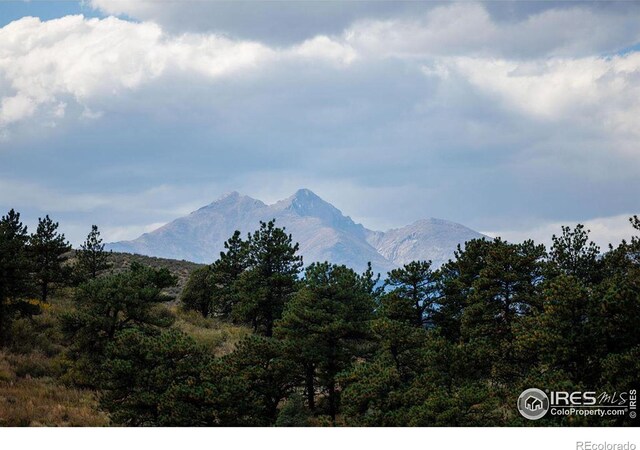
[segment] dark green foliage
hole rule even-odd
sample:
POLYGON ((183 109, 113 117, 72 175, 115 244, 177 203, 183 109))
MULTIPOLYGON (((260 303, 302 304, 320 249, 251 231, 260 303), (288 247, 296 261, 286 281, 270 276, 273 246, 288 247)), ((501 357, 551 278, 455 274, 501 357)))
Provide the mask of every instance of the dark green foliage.
MULTIPOLYGON (((408 416, 403 424, 409 426, 496 426, 504 421, 500 411, 503 401, 492 387, 481 381, 471 381, 451 390, 439 389, 433 391, 425 397, 423 402, 409 409, 408 416)), ((410 396, 427 392, 422 386, 417 386, 416 392, 409 391, 410 396)))
POLYGON ((224 245, 226 251, 220 252, 220 258, 208 267, 192 273, 182 298, 185 308, 199 311, 206 317, 210 315, 240 323, 247 323, 257 332, 268 337, 272 335, 274 322, 281 317, 284 306, 296 289, 299 275, 302 265, 302 259, 297 253, 299 244, 293 244, 291 235, 286 234, 285 230, 275 226, 275 220, 267 223, 260 221, 260 228, 243 241, 238 230, 224 245))
POLYGON ((384 292, 384 284, 379 282, 382 275, 374 273, 371 262, 367 262, 367 268, 360 278, 360 282, 364 291, 368 293, 372 299, 377 303, 384 292))
POLYGON ((414 261, 390 272, 384 286, 392 288, 385 306, 388 311, 387 315, 393 315, 396 320, 405 320, 420 328, 430 322, 434 309, 434 303, 436 299, 436 289, 435 280, 430 261, 414 261))
POLYGON ((543 276, 545 249, 529 241, 519 244, 512 244, 496 239, 485 247, 484 263, 476 278, 472 281, 461 320, 461 337, 486 363, 486 373, 495 381, 508 381, 522 375, 522 370, 529 363, 525 360, 519 361, 513 347, 513 327, 523 317, 540 310, 541 306, 540 294, 543 276))
POLYGON ((65 257, 71 248, 64 235, 58 232, 58 223, 52 221, 47 214, 44 219, 40 218, 38 224, 36 232, 29 237, 29 249, 33 265, 35 282, 38 287, 41 302, 47 302, 49 294, 53 285, 60 285, 67 282, 70 274, 70 268, 64 265, 65 257))
POLYGON ((248 237, 247 245, 248 247, 247 268, 238 279, 236 286, 239 298, 233 309, 233 316, 238 320, 251 324, 254 330, 268 337, 272 335, 274 322, 281 317, 285 304, 297 290, 298 276, 302 267, 302 257, 296 254, 299 248, 297 243, 293 244, 291 235, 286 234, 285 230, 275 226, 275 220, 267 223, 260 222, 260 228, 248 237))
POLYGON ((75 294, 76 311, 63 317, 63 330, 66 336, 73 344, 73 349, 83 372, 87 375, 86 379, 76 379, 78 383, 91 385, 96 383, 95 374, 107 345, 114 340, 117 333, 130 328, 137 328, 143 330, 151 330, 170 325, 173 319, 160 309, 156 308, 157 304, 171 299, 162 293, 162 289, 175 284, 175 278, 165 269, 156 270, 133 263, 129 271, 97 278, 80 286, 75 294))
POLYGON ((86 280, 95 278, 103 271, 109 268, 108 258, 110 253, 104 251, 104 245, 100 237, 100 233, 96 225, 92 225, 92 228, 85 241, 76 253, 77 262, 75 268, 77 276, 82 280, 86 280))
POLYGON ((344 387, 341 400, 343 413, 349 425, 364 426, 392 426, 403 423, 404 412, 399 410, 402 406, 394 398, 402 387, 401 377, 394 365, 382 359, 357 365, 340 377, 340 382, 344 387))
POLYGON ((341 382, 344 387, 342 402, 347 423, 360 426, 484 426, 499 424, 497 392, 473 371, 474 359, 463 345, 454 345, 430 331, 403 349, 407 357, 404 364, 398 365, 387 351, 383 351, 372 361, 357 365, 342 376, 341 382))
POLYGON ((251 414, 252 418, 252 425, 273 425, 278 415, 278 406, 293 390, 299 383, 298 375, 299 371, 296 363, 289 358, 290 352, 286 350, 287 343, 271 338, 256 336, 251 336, 239 344, 237 350, 225 357, 223 362, 243 386, 245 399, 250 399, 253 405, 251 414))
MULTIPOLYGON (((635 423, 628 417, 547 416, 533 424, 519 415, 515 406, 518 394, 528 387, 568 391, 624 392, 637 387, 640 347, 637 326, 640 315, 640 237, 634 237, 601 255, 582 226, 564 228, 547 255, 544 247, 529 241, 514 245, 500 239, 471 241, 458 248, 454 259, 433 272, 429 262, 413 262, 391 272, 383 285, 370 268, 361 275, 342 265, 312 263, 300 280, 301 259, 290 236, 269 221, 243 241, 238 231, 228 240, 219 260, 207 267, 150 258, 145 260, 179 273, 186 285, 181 298, 183 307, 197 311, 206 318, 176 310, 168 293, 177 280, 168 270, 141 266, 133 255, 117 255, 120 261, 110 274, 100 274, 102 256, 78 264, 88 281, 72 289, 60 290, 50 305, 30 298, 35 293, 45 297, 51 286, 64 284, 67 274, 61 257, 68 247, 49 217, 40 221, 39 232, 29 238, 18 214, 12 211, 0 221, 0 337, 15 364, 4 377, 60 377, 66 382, 99 390, 100 401, 114 424, 141 426, 305 426, 309 425, 432 426, 630 425, 635 423), (233 329, 236 337, 221 346, 212 343, 211 332, 221 337, 233 329), (244 339, 248 329, 224 322, 220 319, 251 325, 255 333, 244 339), (64 297, 72 292, 74 303, 64 297), (54 313, 62 305, 64 313, 54 313)), ((103 252, 96 227, 79 253, 103 252)), ((640 232, 640 219, 633 217, 630 224, 640 232)))
POLYGON ((640 344, 640 335, 638 331, 638 318, 640 314, 640 261, 637 257, 638 253, 634 247, 639 242, 634 239, 635 243, 627 244, 623 242, 615 252, 624 256, 619 259, 615 257, 604 261, 610 266, 605 269, 612 274, 601 282, 593 291, 593 297, 598 303, 593 307, 597 308, 593 317, 594 327, 598 329, 601 334, 602 350, 607 353, 616 352, 622 352, 629 348, 640 344))
POLYGON ((28 241, 27 229, 20 220, 20 214, 11 209, 0 221, 0 348, 6 345, 10 338, 9 333, 11 322, 16 314, 31 315, 39 311, 38 305, 28 301, 31 290, 30 276, 31 264, 28 253, 27 245, 28 241))
MULTIPOLYGON (((225 251, 220 253, 220 258, 210 265, 196 270, 192 272, 183 292, 181 299, 186 309, 196 310, 201 313, 204 317, 213 316, 228 320, 233 319, 234 308, 239 309, 240 295, 238 290, 239 280, 249 265, 249 241, 243 241, 239 231, 235 231, 231 238, 224 243, 225 251)), ((245 318, 241 314, 237 314, 242 322, 245 318)))
POLYGON ((278 415, 278 405, 291 393, 295 383, 295 371, 290 360, 284 357, 281 342, 268 338, 254 336, 243 341, 235 352, 221 359, 214 359, 187 336, 179 332, 169 331, 150 335, 131 328, 118 334, 115 341, 108 346, 106 363, 102 366, 105 373, 103 406, 109 410, 116 422, 131 425, 180 426, 268 426, 274 424, 278 415))
POLYGON ((428 333, 423 328, 417 328, 413 325, 387 317, 380 317, 372 322, 372 336, 376 343, 376 348, 378 353, 378 357, 382 358, 390 365, 394 367, 401 379, 405 380, 415 375, 422 370, 422 355, 420 351, 428 333))
POLYGON ((328 263, 315 263, 307 268, 302 287, 287 305, 282 318, 277 327, 277 336, 289 341, 295 349, 296 358, 305 370, 304 376, 309 408, 314 409, 314 397, 316 390, 316 383, 327 397, 329 416, 335 420, 339 404, 339 392, 337 384, 337 375, 348 368, 357 358, 366 355, 367 348, 366 341, 369 336, 373 309, 373 301, 370 294, 368 280, 344 266, 332 265, 328 263))
POLYGON ((373 328, 377 343, 377 352, 373 357, 355 364, 340 375, 339 380, 342 390, 341 404, 347 424, 362 426, 405 426, 411 419, 411 409, 423 403, 436 385, 427 375, 427 371, 436 369, 429 357, 427 331, 407 323, 383 317, 374 321, 373 328))
POLYGON ((541 305, 539 297, 545 251, 543 246, 536 246, 531 240, 520 244, 512 244, 496 239, 486 247, 483 266, 473 281, 468 292, 467 307, 462 318, 462 334, 465 339, 488 337, 497 341, 510 338, 511 326, 518 317, 529 314, 541 305))
POLYGON ((157 269, 167 269, 177 278, 176 285, 165 289, 166 293, 175 297, 179 298, 192 272, 198 268, 203 267, 204 265, 182 260, 177 260, 133 254, 114 252, 108 252, 108 262, 110 266, 108 273, 120 273, 129 270, 130 265, 135 262, 139 264, 157 269))
POLYGON ((546 370, 561 371, 575 383, 584 382, 593 383, 598 364, 593 357, 596 353, 599 332, 591 321, 594 311, 588 290, 579 279, 571 275, 561 275, 546 283, 542 294, 543 304, 542 310, 522 321, 516 331, 516 343, 522 358, 532 363, 537 362, 546 370))
POLYGON ((172 330, 150 335, 132 327, 119 333, 106 349, 101 386, 102 391, 101 406, 111 413, 112 420, 117 424, 133 426, 208 426, 215 424, 215 413, 207 402, 208 387, 202 380, 201 375, 209 362, 210 358, 204 350, 198 347, 192 339, 182 333, 172 330))
POLYGON ((585 282, 592 282, 597 281, 601 274, 599 257, 600 253, 600 248, 594 243, 589 241, 588 234, 590 230, 585 230, 584 225, 578 224, 573 231, 570 227, 562 226, 562 236, 553 235, 552 239, 553 243, 549 253, 551 263, 553 268, 564 274, 573 276, 585 282))
POLYGON ((224 243, 225 251, 220 253, 220 258, 211 265, 211 279, 212 289, 211 294, 212 306, 211 304, 212 313, 219 317, 226 319, 231 319, 234 308, 238 304, 239 298, 237 283, 240 277, 249 265, 249 242, 241 240, 240 231, 236 231, 230 239, 224 243))
POLYGON ((438 289, 440 296, 437 309, 433 313, 433 323, 443 336, 454 342, 458 341, 461 336, 461 328, 462 314, 468 303, 467 299, 473 291, 473 283, 479 276, 480 272, 485 265, 486 257, 493 242, 482 239, 475 239, 465 243, 464 251, 460 245, 455 253, 455 259, 442 266, 438 272, 437 277, 438 289))
POLYGON ((213 272, 211 266, 205 266, 196 269, 192 272, 181 294, 180 299, 184 308, 188 310, 193 310, 201 313, 203 317, 209 317, 212 312, 212 292, 214 291, 213 272))
POLYGON ((600 386, 609 392, 623 392, 632 387, 638 388, 638 375, 640 372, 640 345, 636 345, 625 350, 619 353, 614 353, 607 355, 600 361, 601 371, 600 386))
POLYGON ((297 394, 291 394, 288 398, 280 411, 275 425, 278 427, 304 427, 309 426, 309 422, 311 415, 309 410, 305 405, 303 397, 297 394))

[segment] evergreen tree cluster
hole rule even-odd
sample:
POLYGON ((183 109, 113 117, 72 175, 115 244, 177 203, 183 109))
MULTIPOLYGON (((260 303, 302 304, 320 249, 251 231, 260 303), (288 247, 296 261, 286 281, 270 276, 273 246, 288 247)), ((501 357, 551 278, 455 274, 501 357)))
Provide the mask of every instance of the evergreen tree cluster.
MULTIPOLYGON (((259 233, 242 242, 238 232, 227 242, 219 260, 193 275, 182 299, 184 307, 229 320, 251 324, 256 334, 234 353, 215 363, 219 389, 226 382, 234 384, 237 394, 228 397, 231 401, 252 399, 254 405, 225 417, 231 421, 207 422, 220 425, 329 424, 376 426, 477 426, 530 424, 515 411, 516 398, 525 388, 536 386, 551 389, 619 392, 638 387, 640 341, 634 329, 640 315, 640 238, 634 238, 602 254, 582 225, 564 228, 548 250, 530 240, 516 245, 499 239, 470 241, 456 251, 454 259, 435 271, 428 261, 414 261, 390 272, 382 283, 370 270, 361 275, 346 267, 325 263, 313 263, 301 275, 291 239, 273 239, 274 224, 262 224, 259 233), (271 270, 255 269, 266 261, 271 248, 271 270), (268 314, 257 305, 271 305, 268 314), (257 318, 273 320, 273 327, 257 318)), ((547 417, 544 424, 603 424, 603 420, 573 417, 547 417)), ((613 424, 627 424, 629 417, 604 420, 613 424)), ((640 231, 638 218, 632 218, 632 225, 640 231)))
POLYGON ((28 317, 38 313, 43 305, 47 303, 52 289, 68 283, 71 272, 69 267, 64 264, 71 247, 65 239, 64 235, 58 232, 58 223, 51 220, 49 216, 39 219, 36 233, 28 234, 27 227, 20 221, 20 214, 12 209, 4 216, 0 217, 0 349, 10 341, 9 332, 12 320, 17 316, 28 317))
POLYGON ((97 226, 93 225, 87 239, 75 253, 75 262, 71 262, 73 250, 63 234, 58 229, 60 225, 48 216, 39 219, 36 231, 29 235, 27 228, 21 221, 19 213, 12 209, 5 216, 0 217, 0 348, 9 343, 11 323, 16 317, 30 317, 39 313, 42 307, 48 304, 52 292, 57 288, 73 285, 94 278, 109 268, 108 257, 97 226))
POLYGON ((204 317, 211 315, 236 322, 250 324, 254 331, 269 337, 273 335, 275 320, 281 316, 285 304, 297 289, 299 275, 303 265, 301 256, 297 255, 298 245, 293 243, 291 235, 287 235, 285 230, 275 226, 275 221, 261 222, 259 229, 243 240, 238 230, 224 245, 226 251, 220 252, 220 258, 211 265, 197 270, 192 276, 186 286, 181 299, 187 308, 201 312, 204 317))
MULTIPOLYGON (((214 264, 194 270, 179 300, 180 307, 220 321, 244 325, 254 331, 225 356, 216 356, 191 336, 171 326, 174 318, 166 307, 165 289, 177 281, 167 270, 132 264, 126 271, 110 274, 97 228, 93 228, 76 259, 71 282, 62 260, 69 247, 47 216, 31 237, 13 210, 0 221, 0 328, 7 343, 10 317, 37 313, 31 294, 45 302, 52 286, 74 282, 75 309, 63 317, 62 330, 70 343, 67 378, 70 383, 99 390, 102 405, 116 424, 139 426, 296 426, 319 425, 387 426, 628 425, 634 422, 627 416, 610 417, 549 416, 531 423, 518 414, 515 400, 524 389, 534 387, 553 390, 622 392, 637 388, 640 348, 637 326, 640 315, 640 236, 602 253, 583 226, 562 229, 549 250, 529 240, 515 245, 500 239, 469 241, 443 266, 435 270, 428 261, 414 261, 388 273, 383 281, 370 268, 361 274, 339 264, 314 263, 304 268, 293 238, 272 221, 260 224, 258 230, 244 238, 236 231, 214 264)), ((640 232, 640 219, 633 217, 630 224, 640 232)))

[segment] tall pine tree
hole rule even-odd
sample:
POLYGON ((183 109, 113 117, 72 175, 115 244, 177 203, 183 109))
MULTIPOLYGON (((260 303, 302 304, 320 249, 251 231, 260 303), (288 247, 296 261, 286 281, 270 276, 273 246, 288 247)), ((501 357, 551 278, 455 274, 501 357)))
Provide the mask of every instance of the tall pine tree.
POLYGON ((363 356, 367 350, 366 342, 370 335, 374 304, 371 296, 369 280, 344 266, 332 265, 328 263, 314 263, 307 268, 302 287, 287 305, 281 321, 278 322, 276 336, 288 340, 295 350, 295 357, 305 370, 304 376, 308 405, 311 410, 315 408, 316 385, 320 385, 327 398, 329 414, 334 421, 338 412, 340 391, 337 382, 338 374, 349 367, 357 358, 363 356))
POLYGON ((573 229, 567 226, 562 226, 562 234, 559 236, 553 235, 552 238, 553 243, 549 253, 552 268, 564 274, 573 276, 587 283, 599 281, 601 273, 601 262, 599 258, 600 248, 593 242, 589 241, 589 230, 586 230, 582 224, 579 224, 573 229))
POLYGON ((38 307, 26 301, 31 291, 30 280, 30 263, 27 252, 27 244, 28 240, 27 229, 20 220, 20 214, 11 209, 0 221, 0 348, 8 342, 10 323, 16 313, 31 314, 37 312, 38 307))
POLYGON ((44 219, 40 218, 36 232, 29 237, 29 249, 33 263, 35 281, 39 289, 40 301, 47 302, 51 289, 54 284, 62 284, 68 281, 69 269, 63 265, 65 259, 64 255, 70 251, 71 247, 65 238, 64 234, 58 232, 58 223, 52 221, 47 214, 44 219))
POLYGON ((189 310, 197 311, 204 317, 209 317, 212 313, 212 294, 214 287, 211 266, 204 266, 196 269, 191 273, 187 282, 181 294, 180 299, 183 305, 184 309, 189 310))
POLYGON ((83 279, 95 279, 99 273, 109 268, 108 258, 110 254, 104 250, 104 246, 97 225, 92 225, 91 231, 84 242, 76 253, 77 262, 76 269, 79 275, 83 279))
POLYGON ((274 323, 281 315, 286 303, 297 290, 298 278, 302 265, 302 257, 297 254, 300 245, 293 243, 291 235, 286 233, 285 229, 276 227, 274 219, 268 223, 260 222, 260 228, 248 237, 248 257, 247 261, 248 269, 243 272, 236 285, 238 290, 239 300, 235 307, 233 313, 235 317, 251 324, 254 329, 268 337, 272 336, 274 323))
POLYGON ((247 268, 249 264, 249 246, 248 241, 243 240, 239 231, 235 231, 231 238, 224 243, 225 251, 220 253, 220 258, 211 265, 211 284, 212 288, 211 297, 211 308, 213 314, 224 319, 228 319, 232 318, 232 313, 235 306, 239 301, 239 297, 236 284, 242 274, 247 268))
POLYGON ((388 275, 385 286, 391 288, 390 297, 398 303, 405 306, 408 309, 410 322, 419 327, 425 326, 430 320, 435 307, 436 295, 436 288, 435 277, 431 269, 431 261, 414 261, 404 265, 402 268, 392 270, 388 275))

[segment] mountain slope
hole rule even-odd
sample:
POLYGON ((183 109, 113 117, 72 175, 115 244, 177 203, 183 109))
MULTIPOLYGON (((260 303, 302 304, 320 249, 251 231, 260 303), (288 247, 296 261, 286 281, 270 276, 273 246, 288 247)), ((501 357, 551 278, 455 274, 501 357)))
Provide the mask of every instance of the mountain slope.
POLYGON ((244 232, 255 229, 260 217, 260 212, 266 209, 267 205, 258 200, 232 192, 216 201, 193 212, 186 216, 177 219, 149 233, 144 234, 135 240, 116 242, 105 246, 113 251, 133 253, 175 259, 183 259, 199 263, 209 263, 216 259, 222 250, 224 241, 230 237, 237 228, 244 232))
POLYGON ((166 258, 183 259, 200 263, 209 263, 217 259, 225 241, 238 229, 244 234, 257 229, 259 221, 275 219, 278 226, 285 227, 299 245, 305 264, 324 260, 346 265, 360 271, 365 270, 367 262, 371 262, 375 270, 384 273, 398 266, 415 259, 432 259, 436 267, 451 257, 458 244, 482 235, 461 225, 438 219, 429 219, 383 233, 367 229, 309 190, 301 189, 292 196, 271 205, 235 192, 226 195, 212 203, 134 240, 107 244, 107 248, 115 251, 141 254, 166 258))
POLYGON ((395 264, 400 266, 415 260, 431 260, 434 267, 438 267, 453 257, 453 252, 458 245, 470 240, 480 238, 486 238, 482 234, 456 223, 440 219, 431 218, 418 221, 402 228, 390 230, 384 233, 374 232, 369 234, 367 240, 381 255, 395 264))

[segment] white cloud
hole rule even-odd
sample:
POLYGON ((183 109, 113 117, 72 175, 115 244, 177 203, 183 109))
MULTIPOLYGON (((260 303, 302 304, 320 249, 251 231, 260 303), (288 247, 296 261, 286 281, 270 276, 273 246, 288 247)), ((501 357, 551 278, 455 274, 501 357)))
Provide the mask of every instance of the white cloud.
POLYGON ((640 37, 640 31, 637 26, 640 13, 637 8, 611 5, 603 9, 590 2, 572 2, 562 5, 552 2, 547 5, 527 11, 526 7, 505 20, 491 14, 497 9, 515 11, 519 5, 503 5, 499 8, 489 8, 480 2, 456 2, 443 5, 432 2, 414 2, 410 5, 375 2, 352 2, 336 4, 329 2, 301 2, 307 5, 269 5, 270 1, 251 4, 262 20, 258 20, 245 8, 213 2, 190 3, 187 8, 180 2, 163 2, 151 0, 91 0, 90 5, 106 14, 124 15, 146 21, 152 21, 173 30, 191 31, 195 23, 211 31, 223 30, 235 36, 255 36, 256 28, 261 28, 261 22, 277 22, 283 30, 271 29, 271 35, 291 32, 297 36, 296 28, 301 27, 308 30, 307 36, 322 34, 340 34, 333 30, 332 22, 345 28, 345 20, 359 19, 346 33, 346 39, 360 50, 380 54, 414 56, 437 55, 441 56, 464 55, 525 58, 547 56, 582 56, 614 51, 636 43, 640 37))
POLYGON ((448 78, 454 72, 478 91, 495 100, 504 110, 520 114, 533 120, 564 127, 568 130, 581 130, 592 135, 599 134, 601 138, 611 141, 608 150, 637 162, 640 158, 636 140, 640 138, 640 130, 637 119, 640 115, 640 53, 635 52, 620 56, 609 57, 557 58, 524 62, 500 59, 471 58, 465 57, 442 59, 436 69, 427 68, 424 73, 428 76, 439 73, 448 78))
POLYGON ((250 193, 259 187, 247 180, 260 173, 259 186, 287 180, 275 199, 311 182, 336 198, 336 204, 380 229, 433 215, 485 229, 516 228, 512 219, 531 213, 541 218, 609 216, 635 208, 630 192, 637 188, 640 99, 640 52, 601 56, 638 41, 638 17, 634 9, 625 17, 611 8, 598 15, 582 6, 551 10, 511 20, 497 20, 481 5, 464 2, 432 7, 420 14, 391 16, 383 20, 360 20, 334 32, 277 44, 218 34, 213 26, 205 32, 188 32, 151 19, 159 8, 167 19, 181 2, 116 2, 97 0, 107 11, 135 16, 140 22, 115 18, 95 19, 73 16, 47 21, 27 17, 0 28, 0 164, 12 178, 39 180, 37 186, 0 183, 0 203, 89 216, 109 227, 156 223, 176 216, 186 203, 194 208, 210 201, 195 185, 217 184, 250 193), (165 182, 173 187, 143 194, 148 187, 165 182), (132 195, 110 194, 115 186, 136 191, 132 195), (71 173, 69 161, 92 170, 71 173), (35 126, 62 125, 42 133, 35 126))
POLYGON ((290 53, 295 56, 313 59, 324 59, 328 61, 336 61, 344 64, 348 64, 354 61, 357 57, 357 53, 350 45, 340 43, 326 36, 316 36, 316 37, 305 41, 299 45, 293 47, 290 53))
POLYGON ((420 57, 469 56, 492 58, 526 59, 543 57, 584 56, 615 51, 634 44, 640 40, 640 30, 637 26, 640 12, 594 11, 583 5, 570 8, 548 10, 513 21, 496 21, 482 4, 461 2, 435 8, 414 17, 398 17, 385 20, 363 20, 352 25, 345 33, 345 40, 359 51, 388 56, 420 57))
POLYGON ((108 226, 101 229, 101 235, 105 242, 113 242, 127 240, 132 240, 138 238, 141 234, 153 231, 164 225, 167 222, 156 222, 149 224, 138 224, 122 226, 108 226))
POLYGON ((345 31, 344 36, 346 41, 362 52, 390 57, 429 57, 447 55, 468 51, 475 51, 487 42, 492 40, 495 34, 495 28, 487 12, 480 4, 455 4, 436 8, 420 17, 412 18, 400 18, 385 20, 366 20, 358 22, 345 31))
POLYGON ((4 92, 0 120, 4 124, 31 117, 38 107, 49 106, 59 112, 59 97, 69 96, 90 110, 95 98, 119 95, 159 77, 169 71, 188 72, 214 77, 231 74, 240 69, 254 66, 260 60, 271 56, 272 51, 257 43, 232 41, 215 35, 200 35, 166 36, 157 25, 150 23, 134 23, 110 17, 105 19, 87 19, 82 16, 69 16, 44 22, 36 18, 28 17, 11 23, 0 30, 0 73, 12 93, 4 92))
POLYGON ((3 98, 0 107, 0 125, 15 122, 30 117, 36 111, 36 102, 34 101, 26 95, 22 94, 3 98))
POLYGON ((483 90, 497 95, 511 107, 541 118, 556 119, 567 117, 572 117, 573 113, 586 110, 590 114, 595 110, 606 114, 610 112, 606 104, 616 104, 622 106, 632 106, 634 111, 640 104, 640 99, 629 104, 628 98, 638 98, 640 87, 635 81, 640 73, 640 54, 632 53, 627 55, 608 58, 600 57, 592 57, 575 59, 557 58, 539 61, 521 62, 501 59, 455 58, 451 64, 473 84, 483 90))
MULTIPOLYGON (((74 15, 48 21, 29 17, 10 23, 0 30, 0 127, 31 118, 41 109, 50 110, 50 116, 61 118, 66 110, 59 105, 72 101, 80 103, 83 118, 97 118, 104 110, 105 103, 167 77, 167 89, 179 91, 194 82, 193 76, 202 77, 201 83, 211 83, 220 78, 251 73, 258 75, 268 68, 299 62, 310 64, 335 63, 335 70, 346 70, 357 59, 365 63, 386 58, 417 59, 426 75, 453 83, 449 75, 453 72, 478 90, 494 97, 507 109, 549 120, 585 121, 613 132, 637 135, 636 118, 640 112, 640 53, 611 57, 560 57, 525 60, 495 56, 492 49, 506 45, 518 47, 535 36, 568 48, 587 36, 601 36, 600 27, 626 30, 627 41, 638 40, 640 33, 628 32, 627 18, 608 13, 597 18, 591 10, 578 8, 546 11, 515 23, 496 23, 481 4, 457 3, 435 8, 418 17, 356 22, 339 36, 320 35, 289 47, 279 48, 252 41, 235 40, 213 33, 172 35, 153 22, 132 22, 112 17, 97 20, 74 15), (598 27, 589 33, 585 24, 598 27), (576 19, 580 26, 568 27, 576 19)), ((109 13, 141 14, 160 7, 158 3, 99 0, 92 4, 109 13)), ((550 54, 565 52, 551 49, 550 54)), ((629 150, 629 142, 620 147, 629 150)))
MULTIPOLYGON (((62 18, 43 22, 39 18, 27 17, 13 22, 0 29, 0 126, 30 118, 41 108, 50 109, 53 116, 61 117, 64 111, 62 99, 71 99, 83 107, 83 117, 94 118, 101 112, 100 103, 128 93, 163 77, 184 76, 185 84, 192 82, 193 75, 203 77, 205 82, 243 72, 254 72, 270 63, 280 63, 293 60, 312 60, 350 64, 357 56, 352 49, 325 36, 319 36, 289 48, 271 48, 258 42, 233 40, 216 34, 193 34, 171 35, 166 33, 156 24, 149 22, 137 23, 110 17, 103 19, 88 19, 82 16, 67 16, 62 18)), ((179 85, 172 85, 171 89, 180 89, 179 85)))

